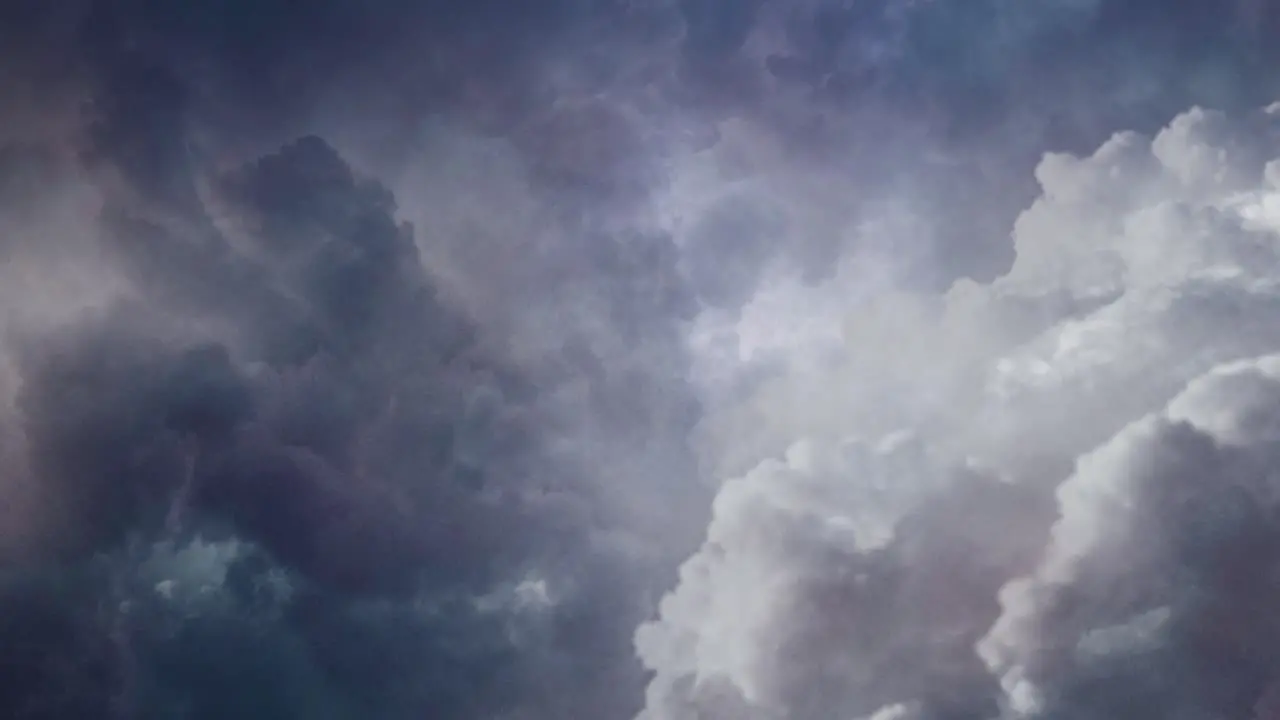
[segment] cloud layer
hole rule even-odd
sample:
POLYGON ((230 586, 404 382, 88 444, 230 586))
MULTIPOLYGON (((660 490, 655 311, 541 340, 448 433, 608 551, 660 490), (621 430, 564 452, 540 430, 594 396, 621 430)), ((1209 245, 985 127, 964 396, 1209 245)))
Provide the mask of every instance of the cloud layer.
POLYGON ((13 2, 0 11, 0 647, 0 716, 28 719, 401 718, 939 718, 1143 716, 1266 717, 1277 695, 1265 607, 1271 596, 1270 409, 1276 384, 1276 234, 1280 222, 1275 113, 1250 110, 1275 96, 1270 3, 1043 2, 1013 9, 993 2, 554 2, 226 3, 78 2, 13 2))

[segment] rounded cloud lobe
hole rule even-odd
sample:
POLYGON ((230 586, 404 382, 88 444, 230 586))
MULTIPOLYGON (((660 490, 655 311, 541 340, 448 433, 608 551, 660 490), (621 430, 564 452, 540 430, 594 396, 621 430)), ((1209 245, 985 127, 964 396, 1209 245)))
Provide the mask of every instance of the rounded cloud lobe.
POLYGON ((643 718, 995 717, 1264 717, 1277 675, 1266 605, 1275 592, 1273 436, 1276 384, 1277 214, 1280 125, 1272 109, 1239 118, 1197 109, 1181 115, 1153 139, 1120 133, 1090 157, 1048 155, 1036 171, 1044 194, 1016 223, 1017 259, 1009 272, 988 285, 962 281, 938 299, 901 297, 851 305, 840 357, 819 368, 792 364, 752 397, 709 414, 710 436, 729 448, 736 429, 754 425, 759 465, 722 484, 703 548, 683 565, 680 584, 662 603, 660 617, 637 632, 637 650, 654 673, 643 718), (774 403, 798 396, 811 410, 793 411, 774 403), (874 314, 887 314, 898 327, 888 336, 874 314))
POLYGON ((52 13, 31 2, 0 12, 0 41, 15 35, 0 124, 0 642, 0 710, 15 718, 713 718, 1268 717, 1280 696, 1265 609, 1272 597, 1271 411, 1277 386, 1280 137, 1274 112, 1240 112, 1272 91, 1256 31, 1276 15, 1262 2, 1166 17, 1151 2, 1056 2, 1014 12, 992 4, 776 2, 472 3, 469 10, 430 2, 225 5, 219 12, 83 0, 52 13), (1201 100, 1232 111, 1190 110, 1148 138, 1173 112, 1201 100))

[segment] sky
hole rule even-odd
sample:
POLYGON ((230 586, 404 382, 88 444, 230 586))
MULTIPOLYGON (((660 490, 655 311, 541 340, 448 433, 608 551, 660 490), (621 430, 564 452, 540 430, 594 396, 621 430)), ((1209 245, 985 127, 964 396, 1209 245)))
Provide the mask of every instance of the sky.
POLYGON ((1280 479, 1280 72, 1280 4, 1269 0, 472 0, 260 0, 178 4, 156 0, 8 0, 0 13, 0 716, 24 720, 1156 720, 1269 720, 1280 716, 1280 479))

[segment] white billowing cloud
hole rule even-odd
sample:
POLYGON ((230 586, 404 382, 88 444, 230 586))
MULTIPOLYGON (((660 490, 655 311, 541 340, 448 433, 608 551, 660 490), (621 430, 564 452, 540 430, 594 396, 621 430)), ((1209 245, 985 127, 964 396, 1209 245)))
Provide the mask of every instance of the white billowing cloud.
MULTIPOLYGON (((845 299, 842 345, 801 341, 744 400, 718 401, 702 430, 708 463, 724 480, 702 548, 687 561, 658 618, 637 632, 637 652, 654 674, 642 720, 701 718, 972 717, 1063 712, 1072 717, 1249 717, 1280 669, 1276 630, 1260 609, 1280 595, 1280 480, 1273 479, 1280 434, 1280 211, 1280 123, 1271 109, 1239 120, 1196 108, 1151 139, 1120 133, 1088 158, 1048 155, 1035 173, 1044 193, 1013 228, 1017 259, 1006 275, 987 285, 962 280, 943 296, 856 293, 857 257, 827 285, 827 299, 845 299)), ((737 320, 741 343, 751 313, 737 320)))
MULTIPOLYGON (((1280 356, 1223 365, 1195 381, 1162 412, 1140 419, 1079 461, 1076 472, 1057 489, 1061 515, 1041 562, 1030 575, 1010 582, 1001 592, 1002 615, 978 646, 979 653, 1000 678, 1015 711, 1032 714, 1049 702, 1080 703, 1073 695, 1090 666, 1111 658, 1162 663, 1171 655, 1188 654, 1187 662, 1210 661, 1236 692, 1257 700, 1273 678, 1254 678, 1222 661, 1274 668, 1276 631, 1264 610, 1280 593, 1273 542, 1280 531, 1280 481, 1274 469, 1280 456, 1280 356)), ((1149 712, 1195 707, 1207 701, 1190 688, 1169 684, 1149 712)), ((1206 717, 1223 708, 1210 705, 1199 709, 1206 717)))
POLYGON ((698 681, 728 678, 749 703, 785 714, 788 688, 776 682, 791 671, 761 642, 773 634, 776 641, 786 642, 773 624, 781 611, 801 620, 808 599, 796 589, 833 582, 859 585, 867 571, 857 568, 865 556, 889 543, 895 522, 947 476, 914 437, 892 437, 873 445, 856 440, 838 444, 801 442, 791 448, 783 460, 766 462, 741 478, 725 483, 716 501, 705 554, 690 561, 682 570, 682 592, 668 597, 661 608, 666 623, 642 627, 637 639, 643 655, 663 658, 655 687, 693 674, 698 681), (827 577, 826 572, 843 565, 849 578, 827 577))

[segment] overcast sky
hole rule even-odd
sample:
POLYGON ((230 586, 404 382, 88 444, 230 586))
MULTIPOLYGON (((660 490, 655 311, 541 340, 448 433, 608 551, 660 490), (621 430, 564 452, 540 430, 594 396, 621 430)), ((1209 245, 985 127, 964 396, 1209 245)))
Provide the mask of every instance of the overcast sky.
POLYGON ((1268 104, 1280 99, 1280 4, 1269 0, 383 0, 171 2, 163 0, 9 0, 0 14, 0 715, 27 720, 422 720, 689 720, 1271 718, 1277 705, 1280 497, 1273 474, 1280 343, 1280 133, 1268 104))

